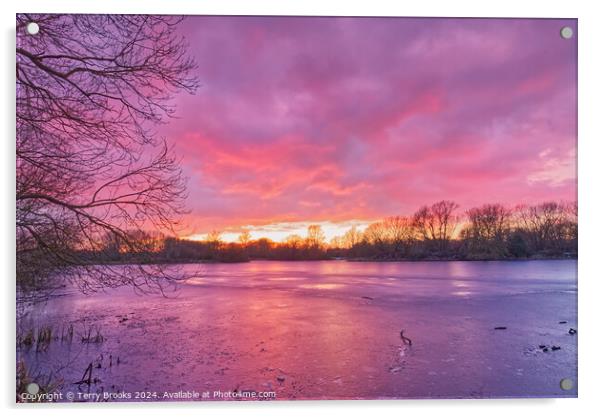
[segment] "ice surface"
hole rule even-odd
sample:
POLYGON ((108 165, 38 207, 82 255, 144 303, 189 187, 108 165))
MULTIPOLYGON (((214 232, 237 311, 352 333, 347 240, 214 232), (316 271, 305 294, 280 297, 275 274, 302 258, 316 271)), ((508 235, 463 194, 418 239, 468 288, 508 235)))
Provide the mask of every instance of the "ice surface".
POLYGON ((32 372, 64 379, 60 391, 125 392, 144 391, 162 393, 182 390, 211 391, 275 391, 278 399, 337 399, 530 397, 577 396, 577 383, 571 391, 560 390, 561 378, 577 379, 577 335, 569 335, 568 330, 577 327, 576 260, 556 261, 469 262, 421 262, 387 263, 334 261, 314 262, 282 262, 260 261, 238 264, 204 264, 200 274, 166 298, 154 295, 140 296, 126 288, 89 296, 73 293, 39 305, 17 323, 21 330, 48 325, 59 327, 73 323, 77 333, 71 343, 55 341, 44 352, 18 347, 18 358, 23 358, 32 372), (91 326, 99 328, 105 340, 101 343, 81 343, 78 333, 91 326), (97 382, 89 386, 75 384, 92 361, 97 382), (399 336, 402 329, 413 345, 405 344, 399 336))

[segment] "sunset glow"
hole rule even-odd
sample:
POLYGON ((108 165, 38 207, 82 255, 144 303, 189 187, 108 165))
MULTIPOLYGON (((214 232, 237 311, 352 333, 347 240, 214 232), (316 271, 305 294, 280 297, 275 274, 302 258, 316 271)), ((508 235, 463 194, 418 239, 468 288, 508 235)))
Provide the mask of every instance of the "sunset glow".
POLYGON ((287 234, 303 234, 308 223, 323 224, 328 239, 340 233, 352 223, 365 224, 385 216, 411 214, 421 205, 447 198, 460 204, 460 211, 491 201, 510 205, 539 202, 549 199, 574 201, 576 193, 576 42, 560 38, 560 27, 577 24, 573 20, 402 19, 350 18, 322 19, 251 17, 190 17, 181 28, 197 63, 201 87, 194 96, 180 95, 175 103, 179 118, 161 129, 180 155, 188 182, 190 210, 182 236, 200 238, 213 229, 223 231, 225 240, 234 240, 243 229, 251 231, 253 238, 266 237, 279 241, 287 234))
MULTIPOLYGON (((221 235, 221 239, 225 242, 236 242, 243 231, 248 230, 252 239, 266 238, 276 242, 284 242, 288 236, 297 235, 304 238, 307 234, 307 230, 310 225, 319 225, 324 233, 326 240, 329 241, 334 237, 341 236, 352 227, 355 226, 358 231, 362 231, 368 226, 370 222, 353 220, 349 221, 335 223, 331 222, 301 222, 279 223, 269 224, 261 226, 249 225, 236 229, 226 228, 221 235)), ((195 240, 204 240, 208 237, 206 233, 187 236, 188 239, 195 240)))

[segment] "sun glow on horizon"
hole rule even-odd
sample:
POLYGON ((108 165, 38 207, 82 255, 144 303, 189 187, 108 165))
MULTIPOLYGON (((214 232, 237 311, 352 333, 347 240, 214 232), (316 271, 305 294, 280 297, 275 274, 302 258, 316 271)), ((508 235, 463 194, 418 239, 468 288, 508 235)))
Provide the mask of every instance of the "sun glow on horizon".
MULTIPOLYGON (((324 233, 327 242, 335 237, 343 235, 354 226, 361 232, 374 221, 356 220, 350 220, 341 222, 321 221, 281 222, 262 225, 248 225, 235 228, 227 228, 221 232, 221 240, 224 242, 237 242, 241 233, 248 231, 252 240, 257 240, 262 238, 266 238, 276 242, 284 242, 286 238, 292 235, 297 235, 303 238, 307 236, 307 230, 310 225, 319 225, 324 233)), ((182 237, 185 239, 200 241, 206 240, 210 232, 204 233, 196 233, 182 237)))

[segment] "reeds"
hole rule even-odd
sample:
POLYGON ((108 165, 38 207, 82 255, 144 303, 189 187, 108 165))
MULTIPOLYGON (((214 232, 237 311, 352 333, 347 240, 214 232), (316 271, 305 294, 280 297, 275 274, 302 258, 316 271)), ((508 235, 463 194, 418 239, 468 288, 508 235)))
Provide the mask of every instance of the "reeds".
MULTIPOLYGON (((59 341, 62 343, 72 343, 75 332, 74 326, 71 322, 68 326, 64 325, 60 327, 60 332, 51 326, 43 326, 36 329, 36 327, 28 329, 17 336, 17 346, 29 349, 35 346, 36 352, 43 352, 47 350, 53 341, 59 341)), ((83 332, 80 336, 81 343, 93 343, 97 344, 105 342, 105 338, 102 334, 99 327, 95 326, 88 327, 84 326, 83 332)))
POLYGON ((103 343, 105 339, 103 335, 100 333, 100 329, 97 327, 92 327, 92 326, 87 329, 87 334, 84 328, 84 333, 81 337, 81 342, 84 343, 103 343))

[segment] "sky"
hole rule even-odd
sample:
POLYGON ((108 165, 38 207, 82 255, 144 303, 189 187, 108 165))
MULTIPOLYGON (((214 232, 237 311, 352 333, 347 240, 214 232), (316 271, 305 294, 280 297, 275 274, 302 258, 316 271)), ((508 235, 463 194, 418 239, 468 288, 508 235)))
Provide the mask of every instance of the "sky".
POLYGON ((355 225, 359 227, 391 215, 410 215, 422 205, 445 199, 455 200, 463 211, 485 203, 528 204, 551 200, 576 200, 576 83, 577 29, 575 20, 539 20, 380 18, 226 17, 194 17, 186 19, 180 28, 198 65, 199 90, 193 95, 180 94, 176 97, 177 117, 160 131, 174 144, 188 180, 189 198, 184 237, 201 238, 211 230, 223 231, 225 240, 234 240, 242 230, 249 230, 253 238, 268 237, 278 241, 292 233, 303 235, 308 224, 322 224, 328 239, 355 225), (571 39, 562 39, 560 29, 569 25, 576 35, 571 39))

